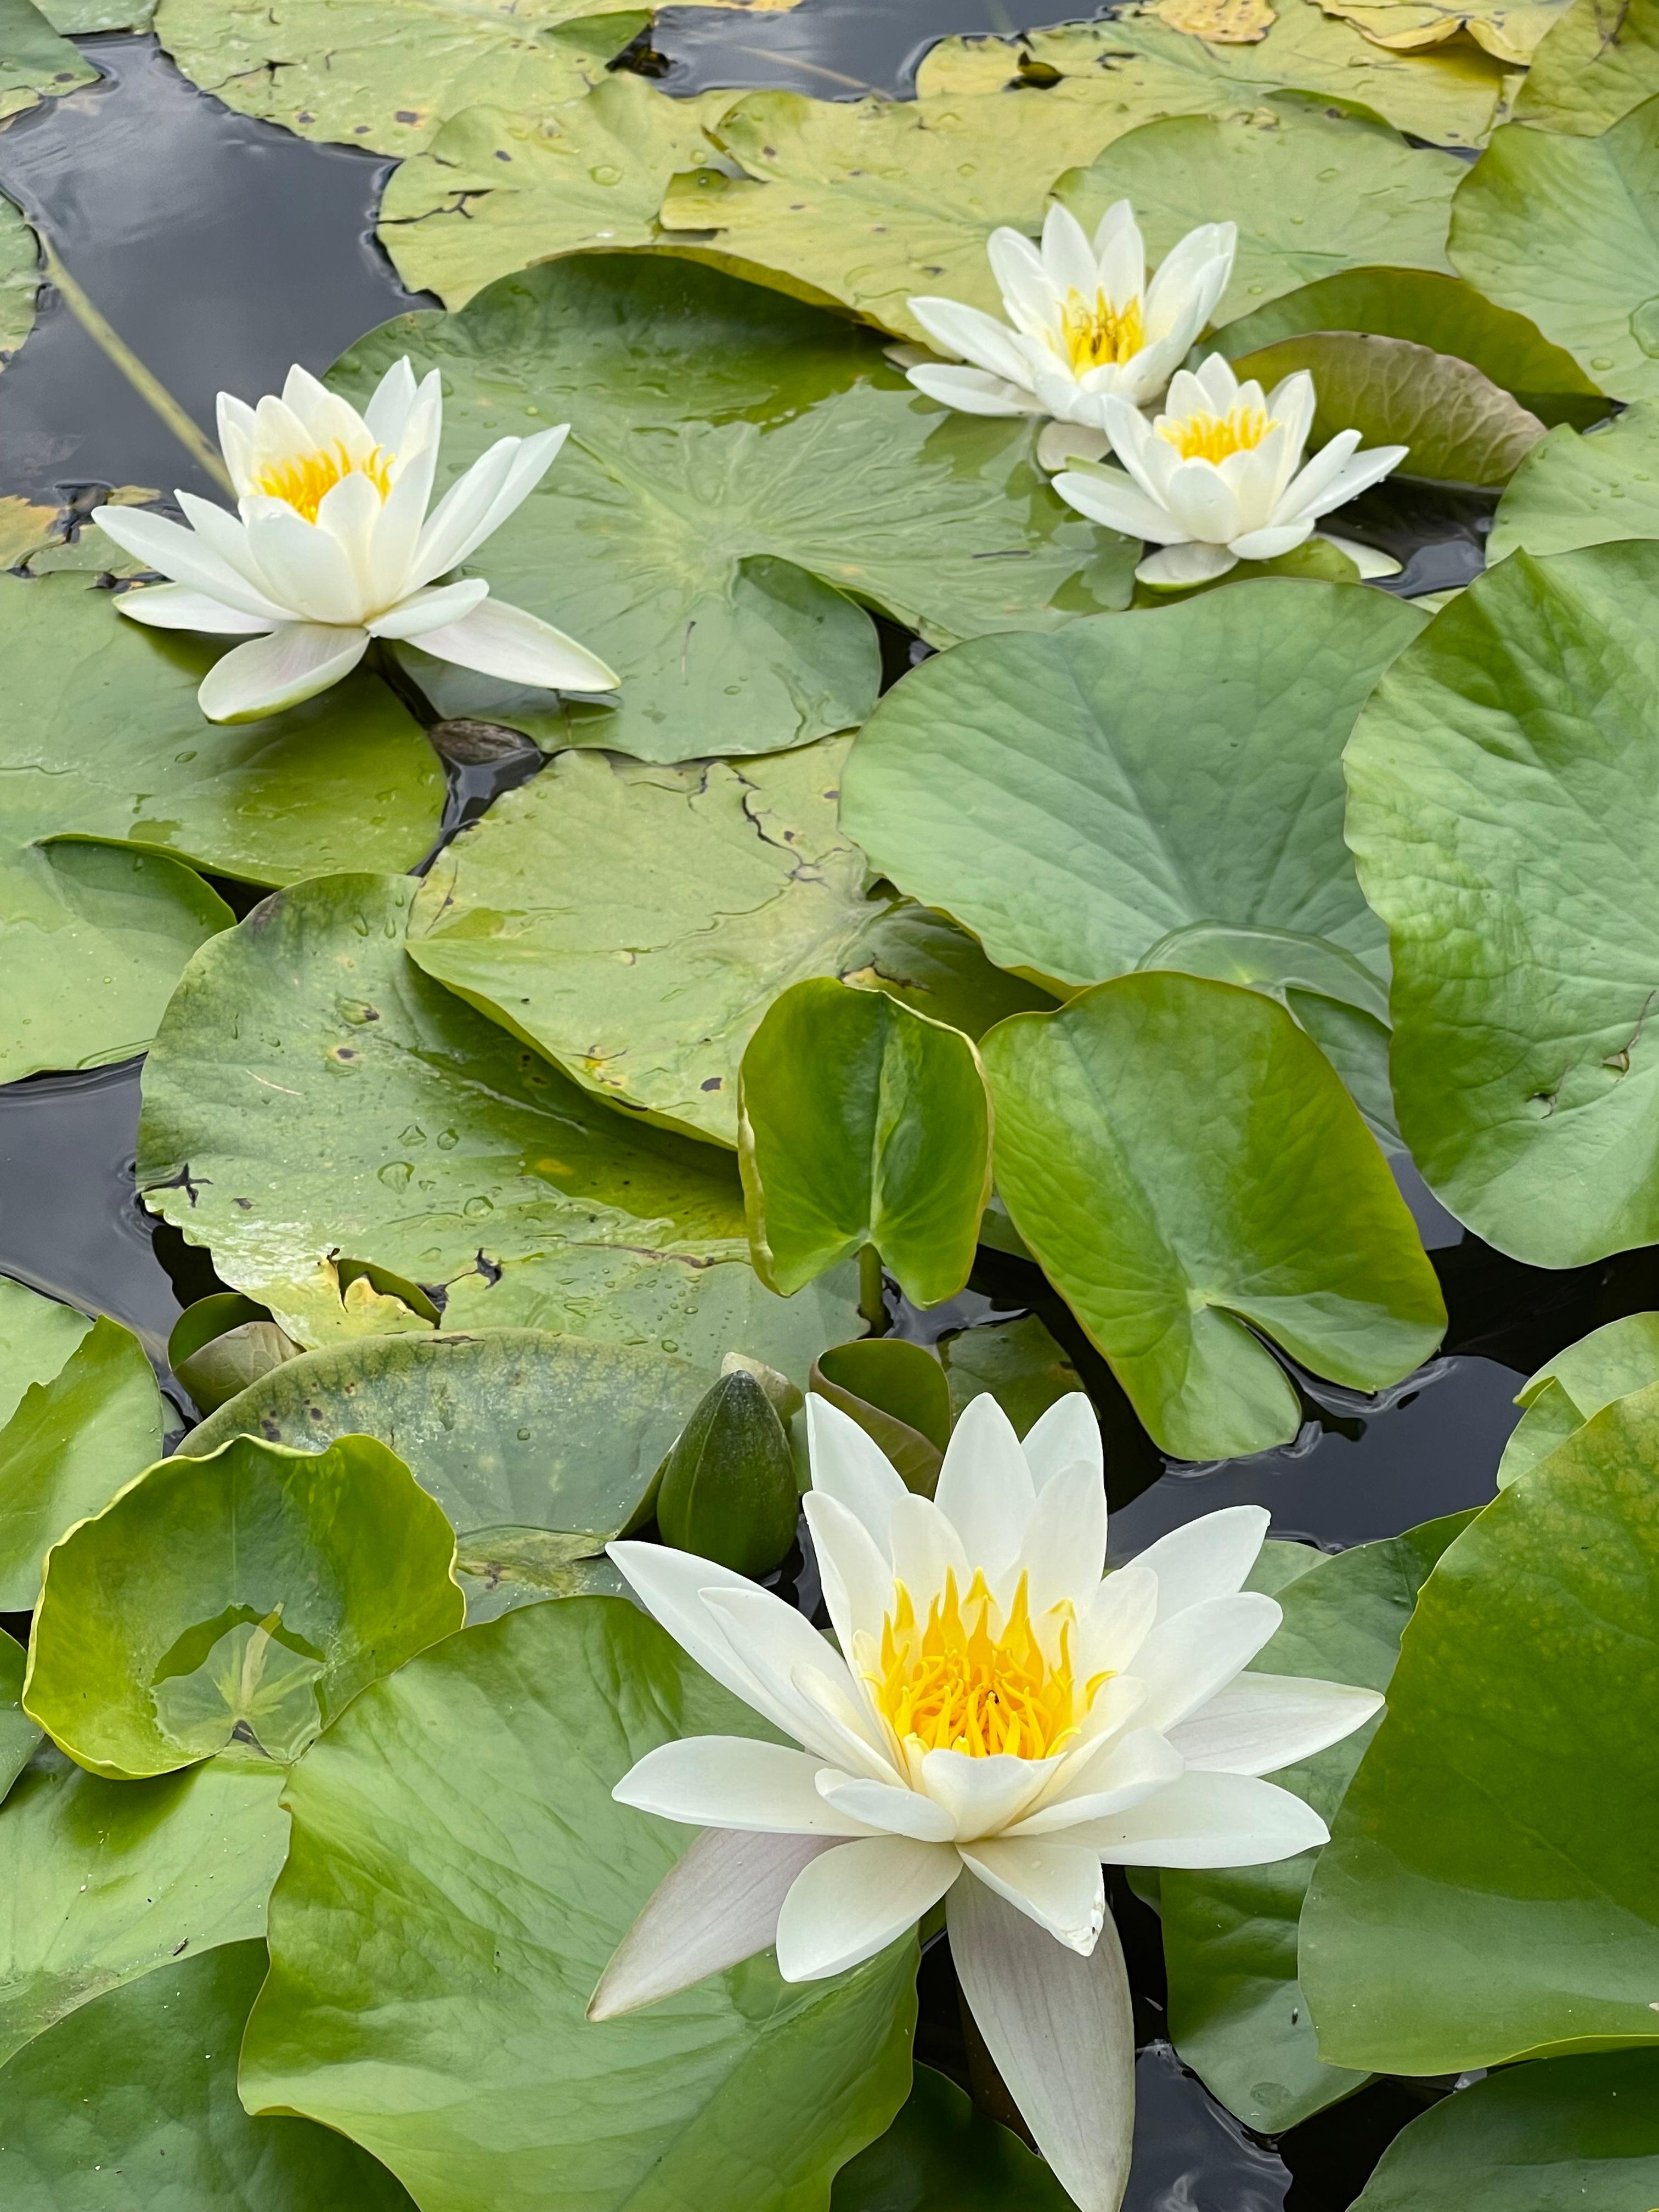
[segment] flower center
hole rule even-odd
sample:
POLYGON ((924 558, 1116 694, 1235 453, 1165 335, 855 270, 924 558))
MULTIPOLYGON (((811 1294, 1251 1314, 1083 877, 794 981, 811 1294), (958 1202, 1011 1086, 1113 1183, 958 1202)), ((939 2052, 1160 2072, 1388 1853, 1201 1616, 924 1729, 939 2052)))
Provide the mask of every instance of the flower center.
POLYGON ((1073 1736, 1107 1674, 1079 1686, 1074 1675, 1072 1647, 1075 1616, 1066 1602, 1032 1621, 1023 1576, 1006 1618, 978 1573, 963 1598, 948 1573, 943 1594, 932 1599, 925 1622, 918 1622, 908 1589, 898 1583, 893 1608, 884 1620, 878 1667, 865 1674, 878 1709, 902 1741, 981 1757, 1007 1755, 1038 1759, 1050 1756, 1073 1736))
POLYGON ((1075 289, 1069 293, 1061 313, 1061 337, 1073 373, 1079 374, 1103 365, 1125 363, 1142 349, 1145 339, 1139 297, 1133 298, 1121 308, 1115 307, 1103 290, 1097 291, 1091 303, 1075 289))
POLYGON ((1222 417, 1202 410, 1182 418, 1164 418, 1157 424, 1158 434, 1176 448, 1183 459, 1203 459, 1217 465, 1237 453, 1257 448, 1275 424, 1263 410, 1236 406, 1222 417))
POLYGON ((390 469, 394 458, 376 446, 361 463, 353 462, 341 441, 300 457, 265 465, 255 480, 259 493, 286 501, 307 521, 315 523, 319 506, 327 493, 350 474, 362 474, 372 481, 383 501, 391 489, 390 469))

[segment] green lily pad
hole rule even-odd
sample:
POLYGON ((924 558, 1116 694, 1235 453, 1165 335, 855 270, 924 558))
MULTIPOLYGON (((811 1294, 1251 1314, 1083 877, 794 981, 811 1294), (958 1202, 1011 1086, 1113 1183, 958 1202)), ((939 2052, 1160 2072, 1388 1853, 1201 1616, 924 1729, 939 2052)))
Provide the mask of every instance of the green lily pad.
MULTIPOLYGON (((1182 2059, 1246 2125, 1260 2133, 1279 2133, 1359 2088, 1366 2076, 1321 2062, 1312 2021, 1297 1977, 1297 1923, 1318 1853, 1308 1852, 1270 1866, 1191 1872, 1165 1869, 1160 1876, 1160 1908, 1169 1995, 1170 2033, 1182 2059)), ((1388 1689, 1421 1583, 1471 1516, 1462 1513, 1430 1522, 1398 1538, 1362 1545, 1284 1581, 1272 1577, 1285 1618, 1274 1638, 1250 1664, 1252 1670, 1388 1689)), ((1370 1723, 1337 1745, 1273 1776, 1273 1782, 1304 1798, 1329 1822, 1377 1725, 1370 1723)))
POLYGON ((352 1433, 374 1437, 397 1454, 459 1532, 511 1528, 581 1533, 595 1549, 643 1517, 659 1464, 710 1379, 701 1369, 654 1350, 527 1330, 499 1330, 476 1336, 414 1334, 356 1340, 307 1353, 263 1377, 194 1431, 185 1449, 204 1458, 239 1434, 307 1449, 352 1433))
POLYGON ((580 99, 649 18, 635 0, 515 0, 515 4, 464 5, 454 0, 355 0, 345 13, 328 0, 161 0, 155 23, 161 43, 186 78, 234 109, 313 140, 338 142, 399 156, 418 154, 451 116, 480 103, 542 110, 580 99))
POLYGON ((1544 39, 1519 89, 1513 110, 1516 119, 1537 128, 1577 136, 1595 137, 1645 100, 1659 93, 1659 12, 1650 0, 1624 0, 1610 9, 1602 0, 1577 0, 1544 39))
POLYGON ((203 1414, 207 1416, 283 1364, 301 1355, 301 1350, 257 1303, 234 1292, 213 1294, 194 1303, 180 1317, 167 1339, 167 1362, 203 1414))
POLYGON ((1397 471, 1402 476, 1482 487, 1503 486, 1545 434, 1545 424, 1467 361, 1408 341, 1382 336, 1334 331, 1291 337, 1234 360, 1240 378, 1254 378, 1268 389, 1295 371, 1311 373, 1318 397, 1310 443, 1316 448, 1346 428, 1358 429, 1368 447, 1392 442, 1409 448, 1397 471))
POLYGON ((3 1801, 40 1742, 42 1732, 21 1709, 21 1693, 27 1664, 26 1649, 9 1635, 0 1631, 0 1803, 3 1801))
POLYGON ((1620 2212, 1659 2197, 1659 2058, 1650 2051, 1628 2051, 1542 2062, 1492 2075, 1431 2106, 1394 2139, 1354 2207, 1357 2212, 1534 2212, 1537 2207, 1572 2205, 1584 2212, 1620 2212))
POLYGON ((1113 142, 1093 163, 1060 178, 1054 193, 1091 229, 1109 204, 1127 196, 1137 207, 1152 258, 1162 258, 1186 234, 1224 210, 1240 228, 1233 276, 1213 318, 1223 325, 1285 293, 1348 269, 1380 263, 1432 270, 1447 270, 1446 242, 1452 197, 1468 166, 1449 153, 1413 147, 1390 126, 1359 112, 1335 111, 1301 94, 1270 97, 1251 112, 1216 118, 1187 116, 1150 124, 1113 142))
POLYGON ((33 0, 52 27, 69 38, 106 31, 144 32, 151 27, 156 0, 33 0))
POLYGON ((0 121, 39 105, 44 99, 59 96, 99 80, 100 73, 53 28, 46 14, 26 0, 0 0, 0 121))
POLYGON ((1044 1323, 1034 1314, 1014 1320, 969 1328, 942 1338, 938 1350, 946 1376, 954 1417, 958 1418, 973 1398, 989 1392, 994 1396, 1021 1437, 1056 1401, 1084 1388, 1075 1367, 1044 1323))
POLYGON ((620 1573, 606 1557, 569 1556, 585 1540, 538 1529, 503 1529, 476 1531, 459 1540, 456 1576, 466 1596, 468 1626, 494 1620, 509 1610, 557 1598, 598 1595, 624 1598, 630 1595, 620 1573))
POLYGON ((0 741, 0 1081, 46 1068, 95 1065, 144 1049, 185 960, 231 918, 222 902, 180 861, 255 883, 275 884, 346 863, 401 869, 419 859, 435 836, 444 793, 441 770, 420 731, 386 685, 364 674, 284 716, 225 730, 204 722, 193 694, 216 648, 184 634, 145 629, 117 616, 109 593, 70 575, 27 582, 0 577, 0 654, 7 669, 8 714, 0 741))
POLYGON ((137 1337, 107 1318, 98 1320, 55 1376, 30 1386, 0 1435, 0 1611, 30 1611, 36 1603, 46 1553, 72 1524, 103 1508, 113 1494, 160 1455, 164 1425, 163 1404, 150 1363, 137 1337))
POLYGON ((1488 561, 1494 563, 1518 549, 1540 556, 1631 538, 1659 538, 1659 402, 1640 402, 1589 436, 1564 426, 1557 428, 1528 454, 1498 506, 1488 544, 1488 561))
POLYGON ((1516 1395, 1516 1402, 1527 1409, 1506 1444, 1496 1476, 1502 1489, 1540 1462, 1559 1444, 1613 1401, 1659 1381, 1659 1314, 1642 1312, 1608 1323, 1555 1356, 1531 1376, 1516 1395))
POLYGON ((1024 33, 1016 47, 1000 39, 974 37, 939 41, 926 55, 916 75, 921 95, 994 94, 1008 88, 1041 89, 1043 102, 1115 108, 1121 131, 1167 115, 1233 113, 1256 107, 1269 94, 1289 86, 1368 107, 1395 127, 1439 145, 1479 145, 1490 131, 1504 82, 1503 67, 1469 46, 1443 46, 1409 57, 1389 52, 1306 0, 1282 0, 1263 36, 1245 44, 1212 43, 1175 27, 1152 7, 1130 4, 1105 20, 1024 33))
POLYGON ((983 639, 926 662, 889 692, 855 744, 843 778, 842 821, 884 875, 973 930, 994 963, 1066 988, 1128 970, 1167 933, 1203 921, 1318 935, 1375 964, 1383 950, 1383 930, 1366 908, 1342 842, 1341 747, 1376 677, 1423 625, 1416 611, 1374 590, 1278 579, 1234 585, 1183 604, 1078 623, 1056 637, 983 639))
POLYGON ((154 1466, 57 1543, 48 1559, 32 1638, 25 1708, 82 1766, 112 1779, 147 1778, 239 1746, 286 1766, 370 1682, 463 1624, 465 1601, 452 1575, 456 1547, 451 1525, 398 1458, 374 1438, 351 1435, 313 1453, 242 1436, 205 1460, 179 1456, 154 1466))
MULTIPOLYGON (((713 1367, 732 1349, 802 1374, 818 1349, 854 1332, 853 1307, 834 1285, 796 1311, 760 1288, 749 1262, 736 1164, 711 1148, 615 1115, 419 970, 403 951, 404 925, 418 886, 405 878, 331 877, 288 890, 203 951, 173 1001, 145 1069, 137 1175, 148 1204, 212 1250, 220 1277, 263 1304, 295 1340, 313 1346, 354 1330, 339 1289, 347 1263, 370 1261, 441 1302, 449 1327, 528 1326, 658 1347, 713 1367), (282 1010, 253 1026, 250 1009, 282 1010)), ((370 1302, 368 1334, 386 1333, 380 1308, 370 1302)))
POLYGON ((501 599, 543 615, 601 654, 623 679, 617 695, 569 702, 458 670, 406 645, 398 658, 439 715, 513 724, 547 747, 594 744, 658 761, 777 750, 856 725, 875 703, 878 646, 864 605, 880 608, 940 646, 988 629, 1057 628, 1074 616, 1127 604, 1134 553, 1127 540, 1096 531, 1062 503, 1036 463, 1032 423, 957 416, 920 396, 862 336, 772 302, 714 272, 656 259, 617 282, 556 263, 495 285, 455 316, 401 317, 359 344, 331 374, 334 386, 362 403, 392 361, 442 368, 447 391, 446 452, 459 468, 503 434, 571 420, 575 427, 550 476, 471 563, 501 599), (716 365, 696 366, 684 390, 686 356, 706 343, 716 365))
POLYGON ((1569 354, 1546 340, 1526 317, 1493 306, 1460 278, 1430 270, 1382 267, 1355 269, 1316 281, 1230 323, 1218 337, 1217 347, 1231 361, 1304 333, 1357 332, 1407 341, 1468 363, 1545 423, 1591 422, 1606 414, 1607 403, 1569 354))
POLYGON ((869 1338, 827 1350, 814 1364, 810 1389, 844 1412, 871 1436, 913 1492, 933 1496, 954 1419, 951 1387, 939 1358, 929 1348, 898 1337, 869 1338))
POLYGON ((830 2201, 831 2212, 1072 2212, 1072 2202, 1046 2166, 1015 2134, 980 2109, 946 2076, 928 2067, 918 2065, 908 2100, 887 2132, 850 2162, 836 2178, 830 2201))
POLYGON ((31 1385, 51 1382, 94 1326, 94 1317, 4 1277, 0 1277, 0 1425, 9 1421, 31 1385))
POLYGON ((1399 1381, 1432 1352, 1446 1324, 1439 1289, 1387 1165, 1328 1062, 1285 1010, 1258 992, 1169 972, 1126 975, 1081 994, 1054 1014, 1017 1016, 989 1033, 981 1046, 995 1109, 997 1182, 1022 1237, 1106 1358, 1159 1447, 1188 1460, 1221 1458, 1290 1442, 1300 1428, 1301 1404, 1288 1376, 1261 1340, 1265 1334, 1312 1371, 1366 1391, 1399 1381))
POLYGON ((1382 679, 1347 746, 1348 837, 1368 899, 1391 929, 1394 1091, 1401 1128, 1419 1168, 1443 1204, 1498 1249, 1546 1266, 1572 1266, 1659 1236, 1659 1155, 1650 1103, 1659 1072, 1659 1032, 1647 1026, 1659 919, 1645 858, 1656 820, 1646 698, 1659 673, 1650 606, 1659 577, 1659 544, 1632 543, 1561 555, 1542 562, 1516 554, 1449 604, 1382 679))
MULTIPOLYGON (((657 211, 671 178, 709 156, 708 127, 717 123, 736 95, 720 91, 690 99, 672 99, 626 70, 604 78, 588 97, 557 106, 501 98, 469 107, 439 129, 426 151, 404 162, 390 179, 381 205, 377 234, 410 290, 431 290, 454 309, 498 278, 564 255, 648 246, 660 240, 657 211)), ((606 28, 601 21, 574 27, 580 35, 606 28)))
MULTIPOLYGON (((21 346, 33 325, 40 277, 39 240, 15 204, 0 195, 0 368, 5 365, 21 346)), ((8 95, 0 81, 0 110, 3 110, 8 95)), ((3 19, 0 19, 0 41, 3 41, 3 19)), ((27 0, 16 0, 21 11, 27 0)))
POLYGON ((1659 104, 1648 100, 1593 139, 1514 125, 1499 129, 1457 193, 1451 225, 1451 255, 1457 271, 1496 304, 1527 315, 1547 337, 1565 349, 1609 396, 1627 401, 1659 395, 1659 232, 1649 216, 1659 185, 1659 104))
POLYGON ((597 2027, 585 2021, 586 2002, 610 1954, 687 1841, 689 1832, 615 1805, 611 1785, 647 1750, 678 1734, 760 1732, 753 1716, 700 1673, 654 1623, 621 1601, 574 1600, 522 1609, 456 1637, 365 1693, 290 1778, 295 1842, 272 1911, 271 1975, 255 2006, 244 2046, 240 2092, 250 2110, 301 2112, 346 2133, 393 2169, 427 2212, 604 2212, 649 2202, 776 2212, 825 2203, 835 2169, 887 2126, 908 2087, 916 1951, 908 1940, 832 1981, 785 1986, 765 1954, 659 2005, 597 2027))
POLYGON ((10 2212, 56 2212, 69 2201, 105 2206, 186 2203, 197 2212, 333 2212, 348 2202, 365 2212, 411 2212, 411 2201, 398 2182, 357 2147, 326 2130, 301 2120, 249 2118, 236 2098, 236 2070, 243 2026, 266 1971, 266 1947, 258 1941, 225 1945, 98 1997, 46 2032, 0 2071, 0 2185, 10 2212), (88 2178, 108 2173, 109 2188, 88 2178))
POLYGON ((592 754, 565 753, 451 846, 426 878, 410 913, 406 946, 417 965, 556 1063, 585 1088, 656 1123, 736 1146, 738 1073, 744 1048, 770 1002, 799 979, 823 975, 880 986, 975 1036, 1006 1014, 1037 1003, 1039 994, 999 970, 943 918, 867 890, 868 862, 836 824, 846 739, 779 755, 663 769, 592 754))
POLYGON ((795 984, 775 1000, 745 1048, 740 1073, 740 1161, 750 1245, 757 1273, 784 1297, 870 1246, 914 1304, 927 1307, 955 1296, 967 1283, 991 1186, 990 1109, 976 1049, 959 1031, 914 1012, 890 997, 820 978, 795 984))
POLYGON ((289 1820, 278 1802, 284 1777, 264 1763, 215 1760, 154 1781, 116 1784, 85 1772, 49 1744, 36 1753, 6 1799, 0 1823, 0 1881, 9 1905, 0 1936, 0 2060, 9 2057, 82 2004, 184 1956, 264 1935, 268 1897, 288 1848, 289 1820))
POLYGON ((1659 1534, 1651 1509, 1653 1456, 1659 1447, 1659 1386, 1609 1405, 1481 1514, 1441 1560, 1424 1591, 1390 1690, 1389 1713, 1346 1796, 1304 1908, 1300 1959, 1324 2057, 1334 2063, 1414 2074, 1452 2073, 1521 2057, 1659 2041, 1659 1917, 1649 1843, 1659 1811, 1659 1745, 1646 1721, 1659 1621, 1659 1534))

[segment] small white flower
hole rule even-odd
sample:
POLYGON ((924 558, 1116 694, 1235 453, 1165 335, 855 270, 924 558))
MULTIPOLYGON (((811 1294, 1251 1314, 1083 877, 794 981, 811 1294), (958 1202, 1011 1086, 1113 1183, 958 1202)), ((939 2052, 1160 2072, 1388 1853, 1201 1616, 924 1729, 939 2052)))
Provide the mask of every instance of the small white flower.
POLYGON ((1300 1799, 1260 1778, 1343 1738, 1380 1707, 1371 1691, 1243 1671, 1279 1625, 1277 1602, 1242 1589, 1269 1519, 1259 1507, 1224 1509, 1166 1536, 1125 1569, 1105 1576, 1107 1519, 1098 1425, 1086 1398, 1076 1394, 1049 1410, 1021 1444, 993 1397, 973 1401, 952 1435, 933 1501, 912 1494, 865 1431, 817 1396, 807 1400, 814 1484, 805 1502, 839 1651, 781 1599, 700 1558, 635 1541, 609 1550, 643 1603, 702 1667, 800 1747, 732 1737, 672 1741, 645 1756, 614 1790, 623 1804, 708 1830, 666 1879, 605 1972, 589 2012, 597 2020, 635 2008, 774 1943, 785 1979, 809 1981, 843 1972, 888 1946, 949 1893, 952 1948, 970 2004, 1040 2142, 1080 2204, 1107 2203, 1127 2134, 1101 2124, 1101 2106, 1133 2109, 1127 1989, 1103 1893, 1103 1863, 1196 1868, 1282 1860, 1326 1840, 1324 1822, 1300 1799), (1082 2055, 1089 2111, 1078 2110, 1052 2056, 1057 2017, 1082 2055))
POLYGON ((1359 455, 1360 432, 1345 429, 1303 466, 1303 453, 1316 406, 1315 386, 1307 371, 1297 371, 1266 395, 1254 380, 1240 385, 1226 359, 1212 354, 1195 373, 1180 372, 1172 379, 1164 412, 1151 422, 1128 402, 1109 397, 1103 403, 1105 431, 1113 451, 1128 471, 1068 471, 1054 477, 1054 488, 1075 509, 1098 524, 1165 549, 1142 561, 1135 574, 1144 583, 1170 587, 1191 585, 1224 574, 1240 560, 1271 560, 1289 552, 1313 535, 1316 520, 1377 482, 1407 456, 1406 446, 1381 447, 1359 455))
POLYGON ((279 397, 266 395, 255 409, 222 392, 217 406, 222 450, 238 497, 239 518, 188 493, 177 495, 192 529, 131 507, 100 507, 92 518, 118 546, 174 581, 123 592, 115 602, 122 615, 155 626, 249 636, 210 670, 197 695, 209 720, 231 723, 272 714, 325 690, 355 668, 373 637, 418 641, 423 650, 467 668, 526 685, 590 691, 615 689, 619 678, 595 656, 530 613, 489 600, 483 579, 436 582, 464 562, 536 487, 562 447, 569 426, 497 441, 447 489, 428 516, 441 429, 441 380, 434 370, 417 386, 406 358, 386 372, 363 416, 296 365, 279 397))
POLYGON ((1018 231, 1000 228, 988 240, 988 254, 1012 329, 982 311, 945 298, 912 298, 910 311, 942 349, 970 365, 923 363, 908 368, 909 380, 922 392, 958 410, 985 415, 1046 416, 1075 428, 1071 437, 1045 435, 1038 453, 1047 466, 1073 457, 1097 458, 1106 450, 1103 400, 1115 394, 1138 406, 1155 402, 1208 320, 1231 276, 1237 235, 1233 223, 1206 225, 1190 233, 1172 250, 1147 285, 1144 241, 1127 199, 1105 211, 1091 243, 1074 216, 1058 203, 1048 210, 1040 250, 1018 231))

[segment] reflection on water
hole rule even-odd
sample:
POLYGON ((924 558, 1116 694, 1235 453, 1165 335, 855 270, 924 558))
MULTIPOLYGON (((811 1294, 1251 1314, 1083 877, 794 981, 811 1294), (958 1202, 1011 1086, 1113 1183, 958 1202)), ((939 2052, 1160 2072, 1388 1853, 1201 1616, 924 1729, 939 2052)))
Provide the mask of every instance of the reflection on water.
POLYGON ((198 1758, 237 1747, 282 1764, 292 1764, 320 1731, 325 1720, 318 1686, 325 1664, 322 1652, 283 1624, 281 1604, 262 1618, 252 1607, 238 1607, 185 1632, 161 1662, 152 1685, 152 1704, 160 1729, 181 1750, 198 1758))
POLYGON ((1059 0, 801 0, 793 9, 757 14, 707 8, 665 9, 649 36, 649 49, 666 64, 658 79, 664 89, 682 95, 724 87, 791 88, 820 99, 855 98, 872 92, 902 97, 913 94, 915 69, 930 46, 941 37, 988 33, 1007 34, 1083 19, 1109 11, 1083 3, 1067 8, 1059 0))

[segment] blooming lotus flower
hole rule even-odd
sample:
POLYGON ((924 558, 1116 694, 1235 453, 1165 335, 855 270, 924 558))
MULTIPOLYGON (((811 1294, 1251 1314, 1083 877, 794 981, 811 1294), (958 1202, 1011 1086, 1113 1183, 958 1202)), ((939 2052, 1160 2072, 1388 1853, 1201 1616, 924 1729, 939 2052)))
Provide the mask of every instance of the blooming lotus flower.
MULTIPOLYGON (((1191 585, 1224 574, 1241 559, 1270 560, 1290 551, 1312 536, 1316 520, 1381 479, 1405 458, 1408 447, 1389 445, 1359 454, 1360 432, 1343 430, 1304 466, 1303 455, 1316 404, 1314 381, 1306 371, 1294 372, 1266 396, 1255 380, 1241 385, 1224 357, 1212 354, 1195 373, 1180 372, 1172 379, 1164 411, 1152 422, 1125 400, 1108 397, 1102 404, 1107 438, 1128 473, 1114 470, 1067 471, 1054 477, 1054 488, 1073 507, 1097 523, 1164 548, 1141 562, 1135 573, 1142 582, 1167 587, 1191 585)), ((1385 561, 1381 574, 1398 566, 1385 561)))
POLYGON ((953 1958, 979 2027, 1045 2154, 1085 2212, 1117 2212, 1133 2115, 1133 2039, 1121 1955, 1106 1908, 1102 1863, 1194 1868, 1274 1862, 1325 1841, 1326 1826, 1304 1802, 1261 1778, 1346 1736, 1380 1707, 1371 1691, 1243 1671, 1279 1625, 1277 1602, 1242 1589, 1269 1519, 1255 1506, 1223 1510, 1164 1537, 1125 1569, 1105 1575, 1107 1520, 1098 1425, 1080 1393, 1051 1407, 1021 1443, 989 1395, 971 1402, 951 1437, 933 1500, 912 1494, 865 1431, 818 1396, 807 1400, 812 1478, 805 1504, 838 1650, 780 1598, 702 1559, 642 1542, 612 1543, 609 1552, 647 1608, 702 1667, 799 1747, 734 1737, 674 1741, 647 1754, 615 1788, 621 1803, 705 1830, 647 1905, 600 1980, 589 2015, 602 2020, 653 2001, 774 1943, 784 1978, 806 1982, 843 1972, 884 1948, 946 1897, 953 1958))
POLYGON ((192 529, 132 507, 100 507, 92 518, 118 545, 174 581, 122 592, 115 603, 125 617, 155 626, 248 636, 210 669, 197 695, 208 719, 231 723, 269 714, 320 693, 353 670, 374 638, 418 641, 423 650, 469 669, 527 685, 588 691, 614 689, 619 679, 599 659, 532 615, 489 599, 484 580, 437 580, 461 565, 538 485, 561 447, 569 426, 499 441, 452 485, 428 515, 441 430, 441 376, 434 370, 417 386, 407 358, 388 370, 362 416, 298 365, 290 370, 281 397, 266 395, 255 409, 222 392, 217 404, 221 445, 237 495, 239 516, 184 492, 176 496, 192 529))
POLYGON ((917 388, 956 410, 981 415, 1046 416, 1073 428, 1068 435, 1044 436, 1039 457, 1054 467, 1065 457, 1097 458, 1106 451, 1103 401, 1114 394, 1136 407, 1155 402, 1208 320, 1231 274, 1237 233, 1233 223, 1203 225, 1178 243, 1147 284, 1145 247, 1129 201, 1111 205, 1097 226, 1092 243, 1069 210, 1053 204, 1045 217, 1041 249, 1009 227, 994 231, 987 250, 1012 329, 988 313, 946 298, 912 298, 909 310, 943 350, 969 365, 921 362, 907 371, 917 388))

